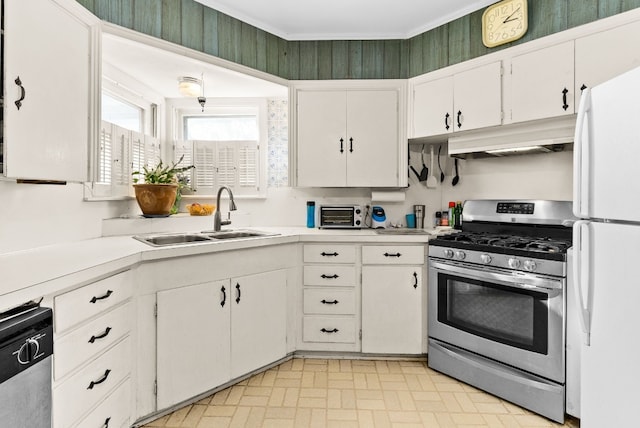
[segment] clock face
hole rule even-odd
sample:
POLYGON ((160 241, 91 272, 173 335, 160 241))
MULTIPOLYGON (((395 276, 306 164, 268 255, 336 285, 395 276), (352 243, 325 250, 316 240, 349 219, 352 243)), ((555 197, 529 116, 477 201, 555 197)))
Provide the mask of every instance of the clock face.
POLYGON ((504 0, 487 8, 483 14, 482 19, 482 34, 484 46, 493 47, 516 40, 523 36, 527 30, 527 0, 504 0))

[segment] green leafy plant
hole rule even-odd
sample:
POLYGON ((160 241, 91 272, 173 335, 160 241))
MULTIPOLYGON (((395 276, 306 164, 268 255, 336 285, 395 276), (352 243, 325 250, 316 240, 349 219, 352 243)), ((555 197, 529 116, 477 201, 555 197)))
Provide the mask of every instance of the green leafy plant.
POLYGON ((143 167, 142 171, 136 171, 132 172, 132 176, 134 176, 133 182, 137 183, 140 181, 147 184, 178 184, 178 180, 177 176, 195 167, 194 165, 181 167, 177 166, 183 161, 184 154, 179 160, 170 165, 164 164, 161 159, 156 166, 152 168, 145 166, 143 167))

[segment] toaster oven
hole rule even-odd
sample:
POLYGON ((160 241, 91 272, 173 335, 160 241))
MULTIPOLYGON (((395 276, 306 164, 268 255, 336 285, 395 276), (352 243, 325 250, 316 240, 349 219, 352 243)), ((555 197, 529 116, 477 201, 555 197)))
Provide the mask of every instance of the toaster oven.
POLYGON ((318 219, 319 228, 324 229, 334 228, 345 229, 360 229, 363 225, 363 211, 361 205, 321 205, 319 209, 318 219))

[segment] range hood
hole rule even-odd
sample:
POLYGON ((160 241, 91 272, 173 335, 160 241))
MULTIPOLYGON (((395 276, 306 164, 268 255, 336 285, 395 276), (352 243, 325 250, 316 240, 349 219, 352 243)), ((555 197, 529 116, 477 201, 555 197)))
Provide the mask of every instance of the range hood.
POLYGON ((572 149, 576 119, 576 115, 561 116, 562 117, 494 127, 460 133, 448 138, 448 153, 451 157, 463 159, 475 158, 498 157, 536 153, 555 152, 572 149))

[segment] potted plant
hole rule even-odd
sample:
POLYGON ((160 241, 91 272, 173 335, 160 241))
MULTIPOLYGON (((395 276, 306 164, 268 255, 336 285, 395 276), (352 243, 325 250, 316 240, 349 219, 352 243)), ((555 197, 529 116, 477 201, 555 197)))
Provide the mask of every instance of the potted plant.
POLYGON ((134 187, 136 199, 145 217, 166 217, 170 215, 173 206, 176 200, 177 193, 179 186, 177 175, 195 167, 194 165, 179 167, 184 157, 183 155, 178 161, 170 165, 164 164, 161 159, 155 167, 150 167, 144 166, 142 171, 135 171, 131 174, 134 176, 134 187))

